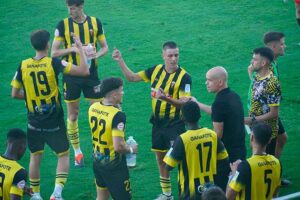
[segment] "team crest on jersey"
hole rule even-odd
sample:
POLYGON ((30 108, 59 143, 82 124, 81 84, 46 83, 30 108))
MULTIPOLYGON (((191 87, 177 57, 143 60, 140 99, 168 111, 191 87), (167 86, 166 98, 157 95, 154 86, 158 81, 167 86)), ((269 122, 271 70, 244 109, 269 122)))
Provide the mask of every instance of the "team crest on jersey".
POLYGON ((124 124, 125 123, 121 122, 117 125, 117 129, 121 131, 125 130, 124 129, 124 124))
POLYGON ((25 184, 25 180, 20 180, 22 181, 18 182, 17 187, 21 189, 24 189, 26 182, 25 184))
POLYGON ((171 88, 173 88, 175 84, 175 82, 173 80, 171 83, 171 88))

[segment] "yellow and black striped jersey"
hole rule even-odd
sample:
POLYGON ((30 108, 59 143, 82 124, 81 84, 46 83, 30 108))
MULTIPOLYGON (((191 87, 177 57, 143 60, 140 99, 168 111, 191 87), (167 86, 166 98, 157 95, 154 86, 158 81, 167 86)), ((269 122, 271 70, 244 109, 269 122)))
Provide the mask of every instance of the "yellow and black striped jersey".
POLYGON ((0 156, 0 199, 3 200, 10 200, 10 194, 13 194, 21 197, 23 196, 23 192, 26 182, 27 177, 27 173, 25 169, 19 164, 14 160, 12 160, 8 159, 3 156, 0 156))
POLYGON ((278 159, 271 155, 254 155, 245 161, 241 162, 238 167, 236 173, 233 178, 229 183, 229 187, 238 193, 236 199, 239 200, 263 200, 261 199, 269 200, 273 198, 273 195, 277 187, 279 187, 281 183, 281 165, 278 159))
MULTIPOLYGON (((249 112, 249 114, 251 114, 255 116, 259 116, 267 113, 270 112, 270 107, 274 106, 278 106, 280 105, 281 95, 281 90, 279 82, 277 77, 273 75, 272 71, 268 76, 264 77, 260 77, 257 75, 253 81, 252 91, 251 96, 251 106, 249 112)), ((272 119, 265 121, 271 126, 272 130, 272 138, 276 138, 278 134, 278 120, 277 118, 276 119, 272 119)))
POLYGON ((58 74, 61 72, 65 73, 69 73, 72 67, 72 64, 58 59, 48 57, 44 57, 38 60, 30 58, 23 60, 18 68, 16 73, 11 83, 12 87, 19 89, 24 89, 25 100, 28 113, 28 119, 30 124, 37 128, 43 126, 48 127, 55 126, 49 121, 53 120, 57 120, 57 115, 61 113, 62 111, 60 99, 60 95, 58 85, 58 74))
POLYGON ((102 160, 104 164, 109 163, 113 161, 116 163, 120 162, 123 156, 116 152, 115 153, 113 142, 113 137, 125 137, 125 131, 126 117, 124 113, 117 108, 113 106, 107 106, 99 102, 91 105, 88 112, 90 128, 91 128, 93 148, 93 153, 101 157, 100 160, 102 160))
MULTIPOLYGON (((87 16, 85 21, 81 23, 74 22, 72 18, 66 18, 62 20, 57 24, 55 32, 55 36, 54 40, 63 42, 65 48, 70 48, 74 42, 71 33, 75 33, 80 39, 83 45, 91 44, 97 48, 97 41, 101 41, 105 40, 104 32, 101 21, 97 17, 87 16)), ((67 55, 62 58, 78 66, 80 62, 80 55, 73 52, 73 53, 67 55)), ((91 64, 90 71, 90 75, 86 77, 98 77, 97 68, 97 59, 92 59, 91 64)), ((81 79, 85 77, 71 77, 74 78, 81 79)))
POLYGON ((228 158, 228 154, 222 142, 217 138, 217 134, 213 131, 209 129, 205 128, 201 128, 196 130, 189 130, 178 137, 177 138, 172 148, 168 152, 163 161, 169 166, 173 168, 178 165, 178 180, 180 192, 180 199, 197 199, 201 191, 197 191, 206 184, 214 184, 214 177, 217 173, 217 162, 229 159, 228 158))
POLYGON ((184 69, 180 67, 173 73, 168 73, 165 69, 165 65, 160 64, 142 71, 138 72, 138 75, 146 82, 151 82, 152 110, 153 116, 157 119, 163 120, 167 121, 175 119, 180 119, 180 108, 177 108, 169 103, 159 100, 155 98, 155 92, 160 88, 162 88, 167 96, 171 97, 174 99, 178 99, 184 97, 191 96, 191 86, 192 82, 191 77, 184 69))

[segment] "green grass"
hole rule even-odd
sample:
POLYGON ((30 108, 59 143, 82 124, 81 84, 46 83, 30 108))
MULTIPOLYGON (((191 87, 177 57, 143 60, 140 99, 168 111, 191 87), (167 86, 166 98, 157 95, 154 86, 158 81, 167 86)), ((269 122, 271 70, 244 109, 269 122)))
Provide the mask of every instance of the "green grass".
MULTIPOLYGON (((247 67, 250 61, 252 49, 262 45, 262 34, 271 30, 283 31, 286 35, 287 50, 285 56, 279 59, 281 82, 284 97, 280 109, 280 114, 289 136, 289 140, 286 146, 281 160, 283 165, 283 174, 294 182, 290 187, 281 189, 280 196, 300 190, 300 180, 298 159, 299 150, 300 130, 298 125, 300 117, 299 111, 300 97, 299 72, 299 60, 300 47, 296 45, 300 40, 299 34, 300 30, 296 23, 293 1, 283 5, 282 0, 230 0, 216 1, 202 0, 162 1, 156 0, 148 1, 116 0, 102 1, 86 1, 85 10, 87 14, 99 17, 103 22, 110 51, 106 56, 100 59, 99 74, 101 78, 113 75, 121 76, 120 70, 111 58, 111 52, 114 46, 119 48, 128 64, 135 72, 162 62, 161 55, 161 44, 167 40, 174 40, 180 45, 180 64, 191 74, 193 81, 192 93, 202 102, 209 104, 213 101, 215 95, 207 93, 204 83, 206 71, 213 66, 220 65, 224 66, 229 72, 229 84, 232 89, 239 93, 243 100, 245 109, 249 82, 247 75, 247 67)), ((11 0, 0 4, 0 43, 1 47, 0 52, 1 78, 0 87, 2 91, 0 109, 2 113, 0 119, 1 129, 0 140, 2 144, 0 148, 2 153, 5 149, 5 139, 8 129, 14 127, 26 128, 26 116, 24 102, 10 99, 10 82, 20 61, 34 55, 28 39, 32 30, 43 28, 49 30, 53 36, 54 30, 57 22, 68 15, 64 1, 59 0, 47 1, 11 0)), ((150 150, 151 146, 151 127, 148 121, 151 110, 149 85, 142 83, 131 83, 125 82, 125 93, 123 107, 128 119, 126 136, 133 135, 139 143, 138 166, 130 171, 133 193, 133 199, 152 199, 160 193, 159 178, 154 155, 150 150)), ((66 200, 92 199, 96 196, 90 157, 91 149, 91 139, 87 116, 88 102, 82 101, 79 119, 80 137, 83 150, 85 154, 87 167, 83 169, 76 169, 71 166, 69 178, 64 191, 64 196, 66 200)), ((46 200, 52 192, 54 184, 56 158, 49 148, 46 148, 41 171, 41 186, 42 194, 46 200)), ((200 124, 212 128, 210 117, 204 114, 200 124)), ((173 193, 177 194, 176 175, 176 169, 172 174, 173 193)), ((29 157, 28 150, 21 162, 28 169, 29 157)), ((73 167, 73 152, 70 159, 73 167)))

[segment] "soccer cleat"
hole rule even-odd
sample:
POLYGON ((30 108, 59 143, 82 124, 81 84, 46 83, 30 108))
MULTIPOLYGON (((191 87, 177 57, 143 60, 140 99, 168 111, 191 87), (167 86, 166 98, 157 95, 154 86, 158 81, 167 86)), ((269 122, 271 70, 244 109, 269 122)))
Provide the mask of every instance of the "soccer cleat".
POLYGON ((61 195, 60 195, 53 193, 50 198, 50 200, 64 200, 61 195))
POLYGON ((81 153, 76 156, 75 157, 75 167, 81 167, 79 168, 84 167, 84 158, 82 153, 81 153))
POLYGON ((161 194, 154 200, 172 200, 175 198, 171 195, 167 196, 168 195, 162 194, 161 194))
POLYGON ((30 200, 43 200, 43 199, 40 195, 39 193, 35 193, 31 196, 30 200))

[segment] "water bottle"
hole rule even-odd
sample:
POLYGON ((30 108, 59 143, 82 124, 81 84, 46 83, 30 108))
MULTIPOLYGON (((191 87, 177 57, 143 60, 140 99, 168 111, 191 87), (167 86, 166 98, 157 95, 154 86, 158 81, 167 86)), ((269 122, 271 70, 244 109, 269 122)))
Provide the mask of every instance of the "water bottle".
MULTIPOLYGON (((128 153, 127 155, 126 153, 126 158, 127 166, 130 167, 135 167, 136 165, 136 154, 134 153, 128 153)), ((126 142, 128 146, 130 146, 137 145, 137 143, 133 138, 133 136, 129 136, 126 142)))
POLYGON ((88 65, 90 68, 91 64, 92 57, 94 53, 94 48, 92 44, 90 42, 86 47, 86 53, 88 65))

